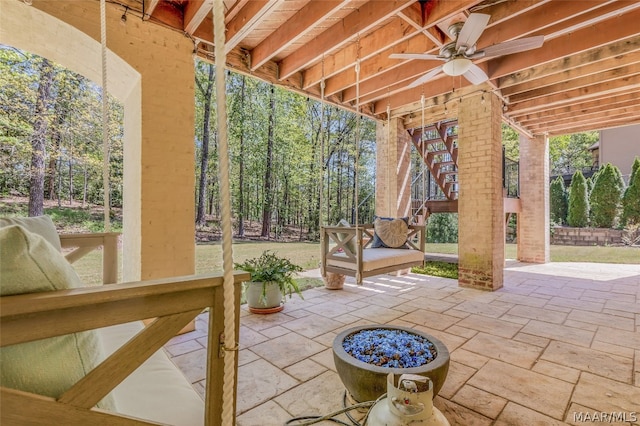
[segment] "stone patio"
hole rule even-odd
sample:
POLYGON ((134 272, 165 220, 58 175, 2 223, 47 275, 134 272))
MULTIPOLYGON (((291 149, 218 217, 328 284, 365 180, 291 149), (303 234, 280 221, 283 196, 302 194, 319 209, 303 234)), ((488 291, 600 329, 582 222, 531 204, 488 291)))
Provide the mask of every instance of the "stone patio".
MULTIPOLYGON (((510 261, 505 270, 505 287, 494 293, 460 288, 454 280, 411 274, 398 277, 384 275, 368 279, 359 287, 349 278, 343 290, 332 291, 321 288, 304 291, 304 301, 296 297, 288 301, 283 312, 266 316, 250 314, 243 305, 241 319, 237 411, 237 424, 243 426, 281 425, 292 416, 326 414, 341 408, 344 388, 335 372, 331 346, 336 333, 355 325, 381 323, 408 326, 430 333, 445 343, 452 355, 448 379, 434 403, 454 425, 533 425, 584 424, 575 414, 614 413, 627 420, 607 423, 640 425, 640 265, 620 265, 575 263, 523 264, 510 261)), ((165 348, 197 389, 204 393, 206 331, 204 319, 199 318, 196 331, 175 338, 165 348)))

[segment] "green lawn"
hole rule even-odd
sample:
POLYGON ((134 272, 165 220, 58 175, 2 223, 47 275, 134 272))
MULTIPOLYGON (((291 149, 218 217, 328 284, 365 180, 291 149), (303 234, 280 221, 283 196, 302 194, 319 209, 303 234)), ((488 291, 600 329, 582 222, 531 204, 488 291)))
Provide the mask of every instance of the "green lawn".
MULTIPOLYGON (((286 243, 264 242, 239 242, 233 244, 234 260, 240 262, 259 255, 265 250, 274 250, 278 255, 286 257, 306 270, 318 268, 320 263, 320 248, 318 243, 286 243)), ((551 261, 558 262, 580 262, 640 264, 640 248, 634 247, 557 246, 551 245, 551 261)), ((196 273, 222 271, 222 257, 221 244, 196 245, 196 273)), ((101 252, 94 252, 77 262, 74 266, 83 280, 87 283, 99 283, 101 279, 101 252)), ((457 244, 426 244, 426 251, 432 253, 440 253, 457 254, 457 244)), ((506 258, 515 259, 517 246, 513 244, 506 244, 506 258)))
MULTIPOLYGON (((551 262, 580 262, 603 263, 640 264, 640 247, 616 246, 569 246, 551 245, 550 250, 551 262)), ((426 246, 426 252, 431 253, 457 254, 458 244, 436 244, 428 243, 426 246)), ((509 259, 515 259, 517 256, 517 244, 506 244, 505 256, 509 259)))

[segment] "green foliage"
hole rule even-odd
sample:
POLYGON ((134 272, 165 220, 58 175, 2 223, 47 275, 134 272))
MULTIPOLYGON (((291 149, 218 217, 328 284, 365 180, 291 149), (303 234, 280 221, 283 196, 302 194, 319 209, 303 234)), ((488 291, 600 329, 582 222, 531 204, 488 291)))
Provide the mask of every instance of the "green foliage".
POLYGON ((458 277, 458 264, 439 261, 426 261, 424 267, 413 267, 410 272, 421 274, 429 275, 446 278, 457 279, 458 277))
POLYGON ((564 185, 563 177, 559 176, 554 180, 552 182, 550 188, 550 215, 552 221, 558 224, 563 224, 567 222, 568 205, 567 192, 564 185))
POLYGON ((589 203, 588 199, 586 181, 581 171, 576 171, 572 178, 569 197, 567 223, 573 227, 586 227, 588 224, 589 216, 589 203))
POLYGON ((591 217, 591 225, 595 227, 606 228, 610 228, 614 226, 618 211, 624 186, 620 172, 618 168, 608 163, 598 172, 593 189, 590 195, 591 217))
POLYGON ((640 224, 640 157, 636 157, 633 164, 629 182, 629 185, 625 191, 622 201, 622 221, 623 225, 635 225, 640 224))
POLYGON ((427 243, 458 243, 458 217, 457 213, 435 213, 429 216, 427 226, 427 243))
POLYGON ((600 139, 597 131, 588 132, 559 136, 551 138, 549 142, 549 151, 551 166, 551 175, 560 175, 570 173, 576 170, 581 170, 591 168, 593 161, 591 154, 588 148, 600 139))
MULTIPOLYGON (((68 200, 81 200, 87 203, 102 204, 104 190, 102 180, 103 156, 102 149, 101 88, 82 76, 53 63, 54 76, 50 91, 51 101, 46 105, 47 131, 45 138, 45 163, 46 171, 44 196, 49 199, 68 200)), ((0 44, 0 137, 0 195, 27 195, 29 191, 31 151, 35 105, 41 57, 0 44)), ((122 148, 123 126, 123 107, 110 98, 109 103, 110 121, 109 125, 110 147, 110 184, 112 206, 122 206, 122 185, 123 163, 122 148)))
POLYGON ((301 298, 302 296, 298 283, 294 279, 294 273, 304 271, 301 267, 292 263, 288 258, 280 257, 270 250, 266 250, 258 257, 252 258, 240 263, 235 263, 234 268, 246 271, 251 274, 251 280, 254 282, 263 282, 263 288, 262 297, 266 297, 266 283, 270 282, 277 283, 283 295, 288 294, 290 298, 293 292, 297 293, 301 298))
POLYGON ((505 156, 510 159, 515 161, 519 161, 519 133, 507 125, 503 123, 502 126, 502 142, 505 149, 505 156))

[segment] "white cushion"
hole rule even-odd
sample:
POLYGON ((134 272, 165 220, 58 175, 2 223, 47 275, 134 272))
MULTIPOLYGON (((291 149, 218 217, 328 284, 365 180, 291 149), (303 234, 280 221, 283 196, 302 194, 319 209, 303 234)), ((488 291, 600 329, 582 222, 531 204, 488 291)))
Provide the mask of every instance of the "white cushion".
MULTIPOLYGON (((151 421, 178 426, 198 426, 204 424, 204 401, 181 372, 166 355, 161 348, 111 392, 116 404, 118 413, 151 421)), ((108 356, 138 333, 145 326, 140 322, 132 322, 97 330, 102 344, 104 353, 108 356)))
MULTIPOLYGON (((51 397, 58 398, 102 361, 101 349, 96 333, 92 331, 81 332, 13 345, 0 348, 0 380, 4 386, 51 397)), ((0 296, 78 288, 84 286, 73 269, 60 252, 38 235, 29 232, 19 225, 13 225, 0 228, 0 296)), ((98 404, 99 408, 115 409, 112 398, 107 397, 98 404)))
MULTIPOLYGON (((362 260, 363 272, 373 271, 374 270, 412 262, 421 262, 424 258, 424 253, 418 250, 408 249, 378 248, 368 248, 363 250, 363 258, 362 260)), ((339 267, 352 270, 355 270, 355 263, 348 262, 334 259, 327 259, 327 264, 331 266, 339 267)), ((336 253, 333 257, 342 257, 346 259, 345 253, 336 253)))
POLYGON ((24 217, 0 218, 0 228, 12 225, 20 225, 28 231, 41 236, 54 247, 57 251, 61 251, 61 245, 58 233, 53 222, 49 216, 38 216, 36 217, 24 217))

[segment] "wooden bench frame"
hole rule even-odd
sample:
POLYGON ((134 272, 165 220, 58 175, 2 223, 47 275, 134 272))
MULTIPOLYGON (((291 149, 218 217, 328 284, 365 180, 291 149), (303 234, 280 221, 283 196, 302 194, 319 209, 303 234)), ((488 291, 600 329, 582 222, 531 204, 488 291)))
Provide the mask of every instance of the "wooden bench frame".
MULTIPOLYGON (((222 394, 224 371, 224 315, 223 274, 208 274, 45 292, 0 297, 0 347, 156 317, 146 327, 57 399, 0 386, 0 424, 15 425, 85 424, 132 425, 157 425, 158 423, 136 419, 92 407, 104 397, 205 309, 209 309, 207 362, 204 425, 222 425, 222 394)), ((103 246, 103 283, 114 283, 117 278, 117 233, 60 235, 63 248, 78 247, 65 256, 72 263, 97 247, 103 246)), ((239 326, 241 283, 251 278, 247 272, 234 272, 234 290, 236 343, 239 340, 239 326)), ((234 367, 237 373, 238 359, 236 355, 234 367)), ((234 411, 237 388, 234 387, 234 411)))
MULTIPOLYGON (((362 283, 363 278, 424 265, 424 256, 422 262, 409 262, 368 271, 363 271, 363 250, 372 244, 374 233, 374 224, 363 224, 355 227, 343 227, 333 226, 321 227, 321 239, 322 261, 321 268, 322 276, 325 277, 327 272, 355 277, 358 284, 362 283), (349 263, 350 268, 329 265, 327 260, 334 260, 349 263), (347 243, 353 240, 356 242, 357 251, 354 253, 348 248, 347 243), (344 240, 340 239, 339 235, 345 235, 344 240), (332 248, 331 243, 336 243, 332 248)), ((425 226, 417 225, 408 225, 407 243, 411 249, 420 251, 424 253, 425 241, 425 226)))

